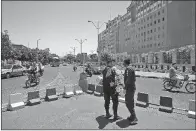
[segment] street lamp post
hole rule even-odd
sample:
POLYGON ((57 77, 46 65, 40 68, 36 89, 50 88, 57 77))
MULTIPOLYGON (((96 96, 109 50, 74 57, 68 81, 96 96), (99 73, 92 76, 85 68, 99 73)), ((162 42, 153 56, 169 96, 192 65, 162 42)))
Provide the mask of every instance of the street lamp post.
POLYGON ((37 64, 38 62, 38 46, 39 42, 38 44, 39 40, 40 40, 42 39, 38 39, 37 42, 37 64))
MULTIPOLYGON (((81 46, 81 57, 82 55, 82 44, 86 41, 88 40, 86 39, 83 40, 81 39, 82 40, 74 39, 79 42, 81 46)), ((82 60, 82 65, 84 65, 84 60, 82 60)), ((84 71, 84 66, 83 68, 83 73, 84 71)))
MULTIPOLYGON (((97 27, 94 23, 94 22, 89 20, 88 22, 92 23, 95 27, 97 29, 98 41, 98 47, 99 45, 99 30, 104 24, 105 23, 107 22, 103 22, 103 24, 101 26, 100 23, 102 22, 98 21, 97 23, 97 27)), ((98 56, 98 63, 100 63, 100 58, 98 56)))
POLYGON ((77 47, 71 47, 72 50, 73 48, 74 54, 74 58, 75 56, 75 51, 77 47))

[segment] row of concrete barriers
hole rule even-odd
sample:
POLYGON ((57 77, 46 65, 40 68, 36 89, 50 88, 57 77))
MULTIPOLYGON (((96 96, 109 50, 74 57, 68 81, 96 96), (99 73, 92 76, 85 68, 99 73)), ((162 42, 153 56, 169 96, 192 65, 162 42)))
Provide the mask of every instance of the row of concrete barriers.
MULTIPOLYGON (((173 105, 173 101, 172 103, 173 99, 170 97, 164 96, 160 96, 159 104, 160 103, 158 106, 159 106, 159 111, 170 113, 172 113, 174 108, 173 105)), ((149 107, 150 104, 156 105, 157 104, 150 103, 149 100, 149 95, 145 93, 139 92, 138 91, 137 98, 136 106, 144 107, 145 108, 149 107)), ((87 92, 89 94, 93 94, 97 96, 103 96, 103 86, 101 85, 97 85, 97 86, 93 84, 89 84, 87 92)), ((189 102, 188 117, 190 118, 194 118, 194 119, 196 118, 195 109, 195 100, 190 100, 189 102)), ((125 98, 123 97, 119 97, 119 102, 121 102, 125 103, 125 98)))
MULTIPOLYGON (((34 105, 39 104, 41 103, 40 92, 39 90, 34 90, 36 91, 28 92, 27 95, 27 101, 24 101, 23 98, 24 98, 22 93, 18 93, 12 94, 9 95, 9 100, 6 110, 11 111, 23 108, 26 106, 24 105, 30 105, 30 106, 34 105)), ((63 94, 62 94, 64 98, 69 98, 75 95, 79 95, 83 94, 83 92, 79 86, 75 85, 73 85, 73 90, 69 90, 69 91, 66 90, 66 86, 64 86, 64 90, 63 94)), ((46 88, 46 93, 45 98, 42 98, 46 101, 50 101, 57 100, 58 98, 56 90, 56 88, 48 88, 47 90, 46 88)))
MULTIPOLYGON (((34 92, 28 92, 27 96, 27 100, 25 103, 23 100, 23 96, 21 93, 11 94, 10 94, 9 98, 9 102, 7 108, 7 110, 14 111, 12 110, 20 109, 25 107, 25 105, 30 105, 30 106, 34 105, 39 104, 41 103, 41 99, 39 93, 41 92, 37 91, 32 91, 34 92)), ((160 100, 159 111, 167 112, 168 113, 172 113, 174 108, 173 106, 172 99, 171 97, 160 96, 160 100)), ((139 92, 137 95, 137 99, 136 106, 144 107, 144 108, 148 107, 151 103, 149 101, 149 96, 148 94, 139 92)), ((89 94, 93 94, 96 96, 103 96, 103 87, 102 85, 88 84, 88 90, 85 92, 89 94)), ((78 85, 73 85, 73 90, 69 91, 66 90, 66 86, 64 86, 64 90, 63 94, 62 94, 64 98, 69 98, 75 95, 79 95, 84 93, 78 85)), ((50 101, 57 100, 58 98, 56 91, 56 88, 48 88, 50 89, 46 89, 45 101, 50 101)), ((190 100, 189 103, 188 117, 196 119, 195 110, 195 100, 190 100)), ((119 101, 124 103, 125 102, 125 98, 121 97, 119 97, 119 101)))

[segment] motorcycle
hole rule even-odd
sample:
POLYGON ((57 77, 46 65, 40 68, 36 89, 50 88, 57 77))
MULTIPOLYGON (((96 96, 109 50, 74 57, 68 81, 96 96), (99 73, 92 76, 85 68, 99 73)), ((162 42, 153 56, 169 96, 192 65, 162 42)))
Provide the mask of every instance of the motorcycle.
POLYGON ((194 93, 196 92, 195 87, 196 89, 195 85, 196 87, 196 83, 191 81, 190 79, 189 81, 189 77, 188 75, 184 75, 184 79, 182 80, 178 80, 180 81, 178 85, 175 83, 177 83, 176 80, 175 80, 168 78, 164 78, 163 80, 163 84, 164 88, 168 91, 170 91, 174 88, 178 88, 179 89, 183 87, 184 83, 186 83, 185 87, 186 91, 190 93, 194 93))
POLYGON ((91 69, 87 68, 86 67, 85 71, 89 77, 92 77, 92 73, 91 69))
POLYGON ((27 74, 28 78, 26 80, 25 84, 27 88, 31 87, 32 82, 33 83, 36 83, 37 86, 40 82, 40 79, 36 73, 36 75, 34 78, 33 74, 28 74, 30 73, 27 74))
POLYGON ((75 65, 73 68, 74 72, 78 69, 77 68, 75 65))
POLYGON ((43 72, 45 71, 42 70, 40 71, 39 72, 40 77, 43 76, 43 72))

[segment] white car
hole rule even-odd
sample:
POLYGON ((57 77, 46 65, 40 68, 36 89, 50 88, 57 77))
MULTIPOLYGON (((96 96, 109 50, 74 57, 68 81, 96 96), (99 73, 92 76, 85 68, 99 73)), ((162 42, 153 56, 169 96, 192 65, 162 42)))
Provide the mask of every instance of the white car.
POLYGON ((3 66, 1 70, 1 77, 3 78, 7 78, 7 79, 13 76, 23 76, 25 72, 26 69, 24 69, 26 68, 20 65, 12 65, 8 64, 8 65, 3 66))

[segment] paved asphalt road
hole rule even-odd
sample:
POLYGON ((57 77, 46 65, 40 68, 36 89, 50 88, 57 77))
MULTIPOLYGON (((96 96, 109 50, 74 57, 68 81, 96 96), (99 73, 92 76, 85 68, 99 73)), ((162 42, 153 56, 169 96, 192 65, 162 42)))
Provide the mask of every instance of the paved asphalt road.
MULTIPOLYGON (((2 82, 2 103, 7 103, 8 101, 8 97, 10 93, 22 93, 27 94, 28 91, 31 91, 37 89, 41 89, 45 88, 46 84, 50 83, 57 75, 59 70, 66 80, 67 80, 71 83, 77 84, 79 79, 79 75, 82 70, 80 67, 77 72, 73 72, 72 66, 70 64, 70 66, 50 67, 46 67, 45 70, 44 75, 41 79, 41 84, 37 87, 33 87, 28 89, 24 88, 24 82, 26 78, 27 77, 18 77, 7 79, 3 79, 2 82)), ((151 103, 159 104, 159 98, 161 95, 164 96, 171 96, 173 99, 174 107, 186 109, 188 109, 188 105, 189 99, 191 99, 195 100, 195 94, 190 94, 186 93, 185 88, 179 89, 179 92, 169 92, 164 90, 162 84, 162 80, 149 78, 150 79, 144 78, 137 78, 136 83, 137 88, 137 92, 142 92, 149 93, 149 98, 151 103)), ((97 76, 93 76, 90 80, 95 81, 97 76)))
MULTIPOLYGON (((118 114, 123 118, 115 122, 114 121, 105 119, 102 115, 105 115, 104 108, 104 102, 103 97, 98 97, 91 95, 84 94, 84 95, 72 97, 67 99, 65 98, 60 98, 59 100, 51 102, 44 102, 40 104, 31 107, 26 106, 25 108, 15 111, 9 112, 2 112, 2 129, 177 129, 175 130, 182 129, 195 129, 195 120, 187 117, 186 115, 181 115, 174 113, 170 114, 158 111, 157 109, 136 107, 136 111, 139 121, 137 125, 131 126, 128 123, 126 119, 129 114, 126 108, 125 104, 121 103, 119 105, 119 109, 118 114)), ((111 114, 112 112, 112 106, 111 109, 111 114)))
POLYGON ((57 76, 58 72, 58 68, 56 67, 52 67, 46 66, 45 69, 44 74, 41 78, 40 83, 38 86, 27 88, 25 88, 25 81, 27 78, 27 76, 14 77, 7 79, 2 79, 1 82, 1 86, 2 100, 1 100, 3 104, 8 102, 9 98, 9 94, 20 93, 27 94, 27 92, 32 91, 36 89, 40 89, 43 86, 49 83, 57 76))

